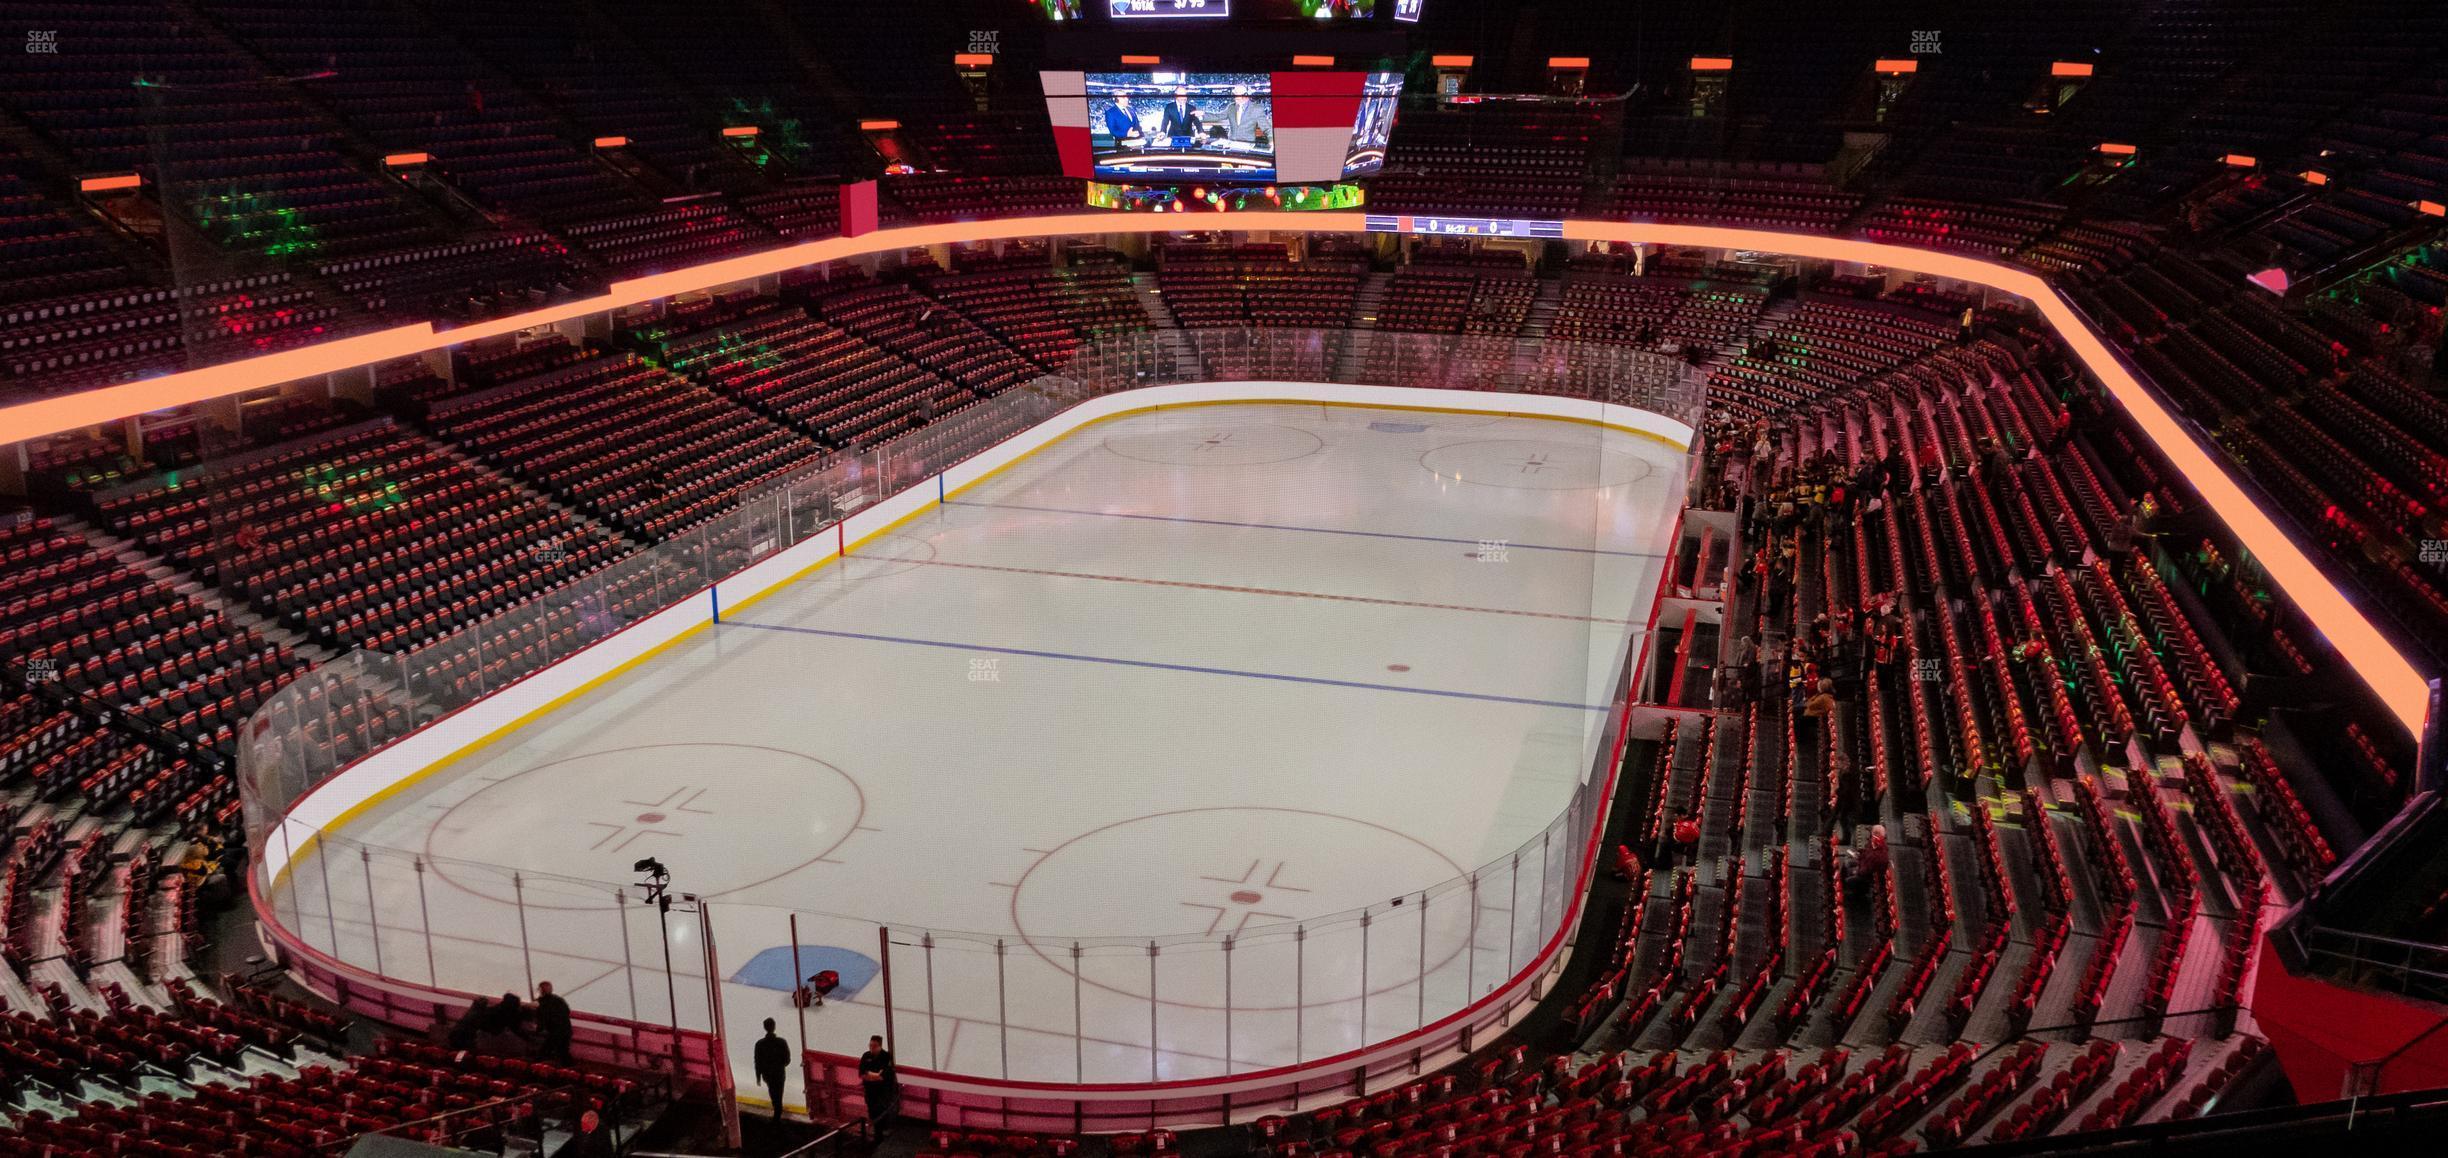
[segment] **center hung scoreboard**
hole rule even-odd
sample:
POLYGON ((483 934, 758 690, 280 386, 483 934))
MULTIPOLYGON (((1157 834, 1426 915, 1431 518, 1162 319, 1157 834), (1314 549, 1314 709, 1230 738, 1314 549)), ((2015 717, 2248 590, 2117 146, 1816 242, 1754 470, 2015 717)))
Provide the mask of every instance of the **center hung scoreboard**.
POLYGON ((1382 169, 1403 91, 1406 32, 1420 17, 1422 0, 1039 0, 1038 9, 1052 22, 1041 80, 1063 173, 1089 182, 1089 204, 1115 209, 1350 209, 1363 203, 1361 181, 1382 169))

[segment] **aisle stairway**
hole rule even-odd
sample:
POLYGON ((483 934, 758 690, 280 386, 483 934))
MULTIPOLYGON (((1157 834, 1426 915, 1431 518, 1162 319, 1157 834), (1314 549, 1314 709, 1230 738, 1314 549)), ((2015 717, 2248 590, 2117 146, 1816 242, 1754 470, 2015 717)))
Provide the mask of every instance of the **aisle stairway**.
POLYGON ((1351 329, 1376 329, 1394 273, 1378 271, 1370 273, 1354 295, 1351 329))
POLYGON ((1181 333, 1179 320, 1160 294, 1155 273, 1135 272, 1130 277, 1131 284, 1155 331, 1161 371, 1168 381, 1194 381, 1205 377, 1204 368, 1196 351, 1181 333))
POLYGON ((147 576, 224 613, 241 628, 252 628, 273 642, 294 648, 298 654, 320 664, 337 654, 258 611, 242 599, 226 598, 223 593, 147 552, 133 542, 74 515, 53 515, 53 523, 69 533, 80 535, 98 549, 103 550, 147 576))
POLYGON ((1532 301, 1521 332, 1522 338, 1533 341, 1542 341, 1548 336, 1552 324, 1562 305, 1565 280, 1559 277, 1539 278, 1537 295, 1532 301))

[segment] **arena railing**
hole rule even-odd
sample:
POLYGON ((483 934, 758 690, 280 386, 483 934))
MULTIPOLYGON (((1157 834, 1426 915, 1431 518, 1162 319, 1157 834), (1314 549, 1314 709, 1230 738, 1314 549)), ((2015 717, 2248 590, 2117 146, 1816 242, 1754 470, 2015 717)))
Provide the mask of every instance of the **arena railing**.
POLYGON ((2344 985, 2374 988, 2436 1003, 2448 1002, 2448 946, 2385 936, 2306 922, 2281 926, 2280 936, 2285 936, 2310 969, 2326 975, 2344 985))
MULTIPOLYGON (((942 1076, 978 1083, 1142 1085, 1229 1078, 1256 1089, 1276 1074, 1394 1041, 1390 1055, 1415 1068, 1423 1054, 1399 1044, 1437 1030, 1442 1048, 1462 1044, 1537 993, 1536 969, 1553 965, 1581 892, 1610 775, 1593 768, 1562 811, 1519 847, 1452 879, 1349 912, 1213 937, 1033 938, 918 928, 741 904, 695 905, 697 919, 676 925, 635 886, 454 859, 345 830, 362 804, 319 824, 294 816, 300 802, 365 757, 409 737, 371 733, 366 721, 403 717, 420 731, 592 648, 613 648, 645 621, 712 598, 719 582, 809 543, 855 553, 844 527, 859 512, 919 488, 936 498, 945 470, 1086 402, 1149 386, 1210 381, 1352 382, 1554 396, 1646 411, 1695 431, 1702 420, 1702 378, 1679 359, 1617 345, 1375 331, 1250 329, 1122 332, 1089 341, 1061 368, 874 447, 845 453, 751 492, 729 513, 510 609, 404 653, 350 652, 275 695, 243 728, 238 763, 250 851, 249 887, 259 914, 302 980, 369 1016, 422 1031, 466 999, 585 972, 600 976, 575 995, 580 1051, 727 1088, 723 1021, 716 944, 873 946, 897 985, 885 1016, 916 1071, 940 1068, 929 1030, 953 1016, 1002 1042, 1061 1028, 1015 1022, 1006 1009, 950 1008, 1002 985, 1010 955, 1048 947, 1071 978, 1072 1049, 1026 1051, 1035 1060, 1014 1068, 1008 1049, 969 1048, 942 1076), (1202 1048, 1141 1050, 1121 1064, 1089 1028, 1123 1020, 1168 1043, 1189 1034, 1202 1048), (971 985, 929 984, 935 969, 968 974, 971 985), (1211 990, 1234 998, 1183 1002, 1179 996, 1211 990)), ((1214 1120, 1212 1097, 1183 1120, 1214 1120)), ((379 795, 412 789, 413 776, 379 795)))

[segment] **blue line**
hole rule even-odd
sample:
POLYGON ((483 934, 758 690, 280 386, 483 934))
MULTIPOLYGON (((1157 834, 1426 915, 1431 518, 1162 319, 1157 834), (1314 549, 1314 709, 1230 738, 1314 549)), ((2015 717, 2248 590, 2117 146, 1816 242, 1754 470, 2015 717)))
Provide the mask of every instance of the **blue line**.
MULTIPOLYGON (((1069 508, 965 500, 946 504, 1038 512, 1201 525, 1285 531, 1477 546, 1497 541, 1332 528, 1088 510, 1069 508)), ((1506 548, 1527 551, 1545 551, 1631 558, 1654 559, 1666 557, 1659 553, 1505 542, 1506 548)))
POLYGON ((723 626, 753 628, 846 639, 900 644, 974 652, 1065 660, 1190 673, 1220 675, 1327 686, 1607 713, 1608 706, 1438 689, 1412 687, 1265 672, 924 639, 786 625, 731 621, 723 626))

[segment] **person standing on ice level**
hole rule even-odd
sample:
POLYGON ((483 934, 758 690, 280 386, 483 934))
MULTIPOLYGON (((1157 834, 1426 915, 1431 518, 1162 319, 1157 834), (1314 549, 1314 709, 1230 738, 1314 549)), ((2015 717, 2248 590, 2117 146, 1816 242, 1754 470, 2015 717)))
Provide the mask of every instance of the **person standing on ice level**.
POLYGON ((790 1048, 786 1040, 777 1035, 775 1019, 768 1018, 762 1023, 766 1034, 756 1042, 754 1049, 754 1066, 756 1077, 769 1091, 774 1117, 777 1121, 783 1116, 783 1096, 790 1059, 790 1048))
POLYGON ((892 1123, 898 1096, 897 1076, 893 1059, 880 1036, 871 1036, 868 1050, 860 1057, 858 1065, 871 1137, 879 1140, 892 1123))

